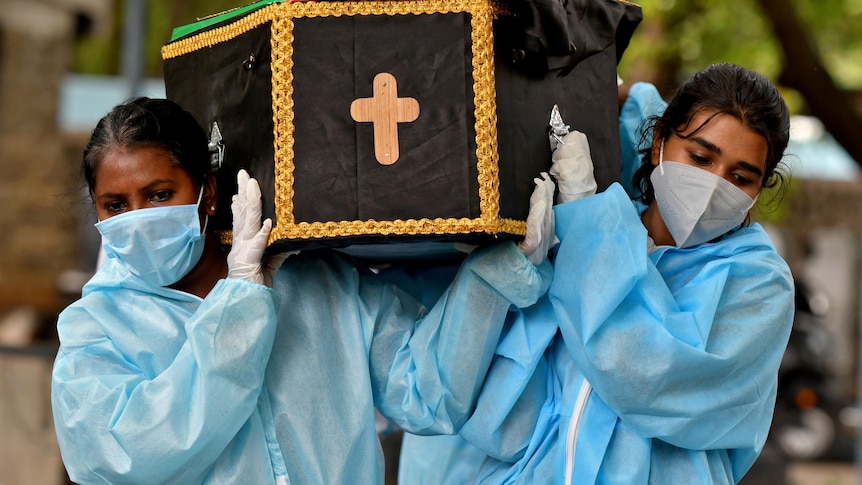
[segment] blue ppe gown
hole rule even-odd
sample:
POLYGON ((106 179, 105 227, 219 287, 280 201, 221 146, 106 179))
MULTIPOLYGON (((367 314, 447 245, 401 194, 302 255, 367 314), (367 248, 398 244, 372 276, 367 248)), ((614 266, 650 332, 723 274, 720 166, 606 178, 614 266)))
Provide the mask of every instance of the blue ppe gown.
POLYGON ((685 249, 661 246, 647 255, 647 232, 621 186, 615 184, 603 194, 555 207, 561 242, 555 261, 555 276, 547 298, 520 312, 515 320, 529 343, 552 337, 546 348, 531 343, 522 355, 497 353, 474 414, 460 434, 489 455, 475 476, 465 478, 463 483, 730 484, 738 482, 755 461, 767 438, 776 395, 777 373, 793 320, 793 287, 791 273, 758 223, 740 228, 716 242, 685 249), (511 392, 488 392, 489 387, 511 392), (557 332, 548 320, 559 324, 557 332))
MULTIPOLYGON (((468 474, 467 470, 475 470, 478 463, 484 459, 485 453, 458 436, 420 436, 404 433, 400 458, 399 485, 460 485, 468 474)), ((633 175, 640 164, 639 146, 645 141, 643 135, 643 122, 649 117, 663 112, 666 104, 655 87, 648 83, 635 83, 629 87, 628 95, 621 109, 618 121, 621 150, 621 183, 631 199, 637 195, 632 183, 633 175)), ((538 323, 533 316, 530 327, 535 333, 539 325, 557 328, 552 319, 538 323)), ((510 346, 523 345, 529 353, 537 344, 535 338, 530 342, 519 343, 510 338, 510 346)), ((408 289, 417 286, 417 282, 403 280, 395 282, 408 289)), ((549 343, 552 336, 545 331, 540 332, 544 337, 537 340, 549 343)), ((513 315, 512 318, 523 322, 524 315, 513 315)), ((528 368, 534 368, 537 355, 528 368)), ((420 281, 422 287, 429 286, 420 281)))
MULTIPOLYGON (((661 247, 647 256, 647 237, 636 206, 617 183, 602 194, 556 207, 559 250, 551 293, 533 306, 510 314, 474 413, 456 437, 429 438, 405 434, 399 470, 399 485, 484 483, 709 484, 736 483, 750 467, 764 445, 774 405, 778 367, 794 317, 791 273, 759 225, 753 224, 725 235, 720 241, 687 249, 661 247)), ((634 173, 641 121, 665 108, 654 86, 639 82, 632 87, 620 117, 624 173, 634 173)))
POLYGON ((110 259, 84 288, 83 298, 63 311, 57 324, 61 343, 53 371, 52 397, 55 425, 63 459, 72 480, 78 483, 265 484, 383 483, 383 456, 375 430, 374 407, 399 426, 416 433, 454 433, 469 416, 510 306, 529 306, 548 290, 550 264, 534 267, 510 241, 476 251, 466 259, 450 287, 430 311, 403 292, 333 251, 313 251, 289 258, 277 274, 272 289, 232 279, 221 280, 204 300, 172 289, 150 287, 127 272, 119 262, 110 259))

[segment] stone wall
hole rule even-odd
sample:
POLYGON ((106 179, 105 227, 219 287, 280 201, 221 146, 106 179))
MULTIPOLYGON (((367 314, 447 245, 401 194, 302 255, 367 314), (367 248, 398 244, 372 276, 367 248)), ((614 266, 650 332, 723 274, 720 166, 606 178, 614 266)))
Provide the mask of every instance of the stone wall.
POLYGON ((91 14, 97 23, 106 21, 112 2, 104 0, 0 0, 0 234, 3 238, 3 249, 0 255, 0 435, 4 436, 0 450, 0 483, 66 484, 67 480, 56 442, 50 408, 50 375, 56 344, 53 336, 56 314, 66 302, 56 287, 59 274, 78 265, 77 223, 80 211, 79 196, 75 189, 82 142, 80 137, 61 135, 58 129, 58 99, 62 80, 69 68, 77 18, 81 14, 91 14), (43 343, 32 346, 34 339, 43 343))
POLYGON ((0 314, 13 308, 23 306, 35 308, 42 312, 55 312, 61 302, 55 283, 61 271, 77 267, 76 229, 77 210, 74 187, 77 180, 78 160, 69 160, 64 139, 57 130, 57 110, 60 84, 69 67, 77 9, 82 7, 81 2, 41 1, 20 1, 4 0, 0 9, 0 232, 5 238, 0 264, 0 314))

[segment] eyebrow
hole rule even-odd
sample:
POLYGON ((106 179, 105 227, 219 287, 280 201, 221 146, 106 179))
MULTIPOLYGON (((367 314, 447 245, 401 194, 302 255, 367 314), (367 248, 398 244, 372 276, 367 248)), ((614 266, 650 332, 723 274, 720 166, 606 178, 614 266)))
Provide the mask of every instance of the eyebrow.
MULTIPOLYGON (((171 179, 156 179, 151 182, 141 189, 144 191, 151 190, 153 187, 164 183, 168 183, 172 184, 176 182, 171 179)), ((109 192, 105 193, 96 195, 96 199, 113 198, 124 198, 126 194, 109 192)))
POLYGON ((722 153, 721 149, 716 145, 701 137, 692 137, 687 139, 700 145, 704 148, 718 155, 722 153))
MULTIPOLYGON (((687 139, 700 145, 704 148, 718 155, 722 153, 721 148, 701 137, 692 137, 687 139)), ((762 176, 763 172, 760 168, 744 160, 740 160, 739 163, 742 168, 758 176, 762 176)))

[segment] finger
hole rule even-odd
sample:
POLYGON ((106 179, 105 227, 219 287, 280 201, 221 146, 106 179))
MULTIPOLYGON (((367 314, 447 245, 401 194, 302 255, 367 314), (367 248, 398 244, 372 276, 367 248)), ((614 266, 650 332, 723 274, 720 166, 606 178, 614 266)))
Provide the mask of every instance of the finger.
POLYGON ((247 203, 248 198, 247 197, 248 181, 250 177, 245 169, 240 169, 237 173, 237 197, 242 205, 243 204, 247 203))
POLYGON ((542 208, 543 212, 547 211, 547 204, 550 199, 552 199, 554 191, 554 186, 553 182, 549 177, 546 179, 542 177, 548 176, 546 172, 542 172, 539 177, 534 178, 535 187, 530 199, 531 206, 540 202, 538 201, 543 201, 546 205, 542 208))
POLYGON ((260 229, 261 225, 262 208, 261 195, 258 183, 255 179, 251 178, 246 182, 246 204, 244 216, 247 237, 252 237, 260 229))
POLYGON ((543 181, 538 177, 534 177, 534 185, 533 190, 530 197, 530 213, 534 212, 533 211, 533 206, 541 197, 543 181))
POLYGON ((247 177, 246 186, 247 188, 246 193, 246 197, 249 203, 253 201, 259 201, 261 197, 261 193, 259 185, 256 179, 247 177))
POLYGON ((551 207, 553 204, 553 199, 556 189, 556 185, 549 175, 548 178, 544 181, 545 195, 545 199, 548 204, 549 210, 552 210, 551 207))
POLYGON ((255 247, 259 248, 261 252, 261 257, 263 251, 266 247, 271 230, 272 224, 272 220, 268 218, 262 222, 258 230, 254 235, 252 243, 255 247))
POLYGON ((552 161, 556 162, 562 160, 574 158, 580 155, 589 153, 589 146, 587 138, 585 134, 578 131, 573 131, 564 137, 564 143, 559 146, 557 150, 555 150, 552 156, 552 161))
POLYGON ((241 197, 241 198, 245 199, 245 191, 249 178, 248 172, 244 169, 240 169, 237 173, 237 179, 238 193, 241 197))
POLYGON ((587 137, 584 133, 577 130, 573 130, 564 137, 564 142, 567 144, 588 144, 587 137))
POLYGON ((245 218, 247 198, 246 194, 248 179, 248 174, 245 169, 240 169, 237 173, 237 193, 232 199, 232 207, 233 221, 234 237, 241 237, 245 237, 246 217, 245 218))
POLYGON ((261 191, 258 183, 256 179, 250 178, 247 184, 247 205, 249 212, 249 218, 253 218, 258 220, 261 218, 262 206, 261 191))
POLYGON ((233 219, 232 223, 234 239, 239 238, 244 229, 245 220, 244 216, 245 200, 241 198, 237 195, 232 196, 231 211, 233 219))
POLYGON ((530 207, 526 223, 526 227, 527 233, 525 239, 531 247, 530 249, 534 249, 539 242, 541 237, 540 230, 542 221, 546 215, 546 210, 545 191, 542 183, 537 179, 537 184, 531 196, 530 207))

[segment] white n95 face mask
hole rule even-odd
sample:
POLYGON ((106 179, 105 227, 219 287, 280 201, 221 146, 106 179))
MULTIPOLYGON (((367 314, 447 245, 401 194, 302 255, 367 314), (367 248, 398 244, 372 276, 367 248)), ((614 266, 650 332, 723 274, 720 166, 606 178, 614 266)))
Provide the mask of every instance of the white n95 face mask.
POLYGON ((102 236, 102 245, 108 258, 116 258, 132 273, 154 286, 165 286, 175 283, 191 271, 201 258, 205 244, 204 233, 201 229, 198 207, 201 199, 200 195, 197 204, 155 207, 135 210, 120 214, 94 224, 102 236))
POLYGON ((660 152, 660 163, 650 176, 660 214, 677 246, 681 248, 694 246, 715 239, 741 224, 756 201, 732 183, 703 169, 683 163, 663 160, 663 143, 660 152))

